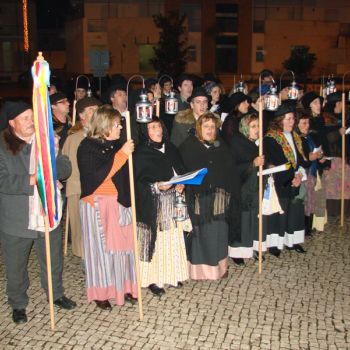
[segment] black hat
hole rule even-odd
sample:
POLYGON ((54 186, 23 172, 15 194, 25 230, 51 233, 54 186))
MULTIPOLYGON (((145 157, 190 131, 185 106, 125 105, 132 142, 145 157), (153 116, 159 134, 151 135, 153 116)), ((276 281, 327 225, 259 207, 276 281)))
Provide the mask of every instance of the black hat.
POLYGON ((231 111, 242 102, 247 101, 250 103, 251 103, 251 98, 247 95, 246 95, 242 92, 237 92, 233 94, 229 97, 230 108, 230 112, 231 111))
POLYGON ((14 119, 20 114, 27 110, 32 108, 33 107, 29 104, 23 101, 6 101, 1 109, 0 114, 0 130, 2 130, 6 128, 9 120, 13 120, 14 119))
POLYGON ((327 97, 327 103, 334 103, 342 101, 342 96, 341 92, 336 92, 329 94, 327 97))
POLYGON ((95 106, 100 106, 102 103, 97 99, 93 97, 85 97, 77 101, 76 106, 76 112, 79 116, 79 113, 82 113, 86 107, 95 106))
POLYGON ((194 98, 202 96, 207 98, 209 101, 209 98, 207 94, 205 89, 202 87, 196 87, 198 88, 194 88, 192 94, 187 100, 190 103, 194 98))
POLYGON ((56 104, 57 102, 67 98, 67 97, 64 93, 60 92, 57 92, 51 95, 50 96, 50 101, 51 105, 56 104))
POLYGON ((282 103, 274 113, 274 118, 276 118, 284 115, 288 113, 295 113, 296 111, 296 107, 295 103, 291 103, 290 101, 285 101, 287 102, 282 103))
POLYGON ((323 99, 319 95, 312 91, 310 91, 303 95, 301 102, 304 108, 306 109, 310 107, 310 105, 315 99, 320 98, 321 102, 322 102, 323 99))

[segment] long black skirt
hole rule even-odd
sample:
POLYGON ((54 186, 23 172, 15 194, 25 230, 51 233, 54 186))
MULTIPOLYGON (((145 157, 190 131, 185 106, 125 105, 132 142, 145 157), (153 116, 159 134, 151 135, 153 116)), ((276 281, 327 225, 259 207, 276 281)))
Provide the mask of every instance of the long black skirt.
POLYGON ((267 223, 267 236, 266 238, 267 248, 276 247, 282 250, 284 246, 291 247, 296 244, 300 244, 304 242, 305 229, 304 208, 304 202, 300 200, 296 200, 293 198, 279 198, 279 200, 281 207, 284 212, 283 214, 275 214, 263 217, 267 223))
MULTIPOLYGON (((241 241, 237 242, 233 242, 229 247, 229 256, 233 258, 252 258, 254 251, 259 251, 259 230, 258 209, 254 208, 249 210, 242 211, 241 216, 241 241)), ((262 251, 266 251, 266 242, 267 224, 264 216, 263 221, 262 251)))

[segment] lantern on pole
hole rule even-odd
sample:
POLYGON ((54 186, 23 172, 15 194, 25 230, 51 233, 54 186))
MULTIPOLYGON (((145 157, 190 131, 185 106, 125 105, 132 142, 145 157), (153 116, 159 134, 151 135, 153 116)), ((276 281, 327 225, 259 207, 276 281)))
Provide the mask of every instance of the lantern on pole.
POLYGON ((153 107, 153 106, 149 101, 147 97, 147 93, 145 90, 145 85, 144 78, 140 75, 134 75, 128 80, 127 85, 127 102, 128 100, 129 84, 131 80, 132 80, 136 77, 140 77, 142 79, 143 87, 140 94, 139 99, 135 106, 136 114, 136 121, 140 123, 148 123, 152 121, 153 107))
POLYGON ((275 85, 271 85, 270 89, 266 95, 265 96, 265 109, 269 111, 276 111, 280 103, 280 100, 278 95, 277 94, 277 89, 275 85))
POLYGON ((175 95, 175 93, 173 90, 173 80, 169 75, 165 74, 164 74, 159 78, 158 82, 159 84, 163 77, 168 77, 171 81, 171 90, 169 96, 168 95, 165 99, 165 113, 169 114, 174 115, 178 113, 178 100, 175 95))
POLYGON ((330 95, 330 94, 335 92, 337 91, 335 82, 333 74, 332 74, 330 78, 329 76, 326 84, 326 96, 330 95))
POLYGON ((287 70, 282 73, 280 77, 280 92, 282 88, 282 77, 283 77, 285 73, 291 73, 293 78, 292 82, 291 83, 288 87, 288 91, 287 96, 289 100, 297 100, 299 95, 299 91, 295 80, 295 75, 293 71, 291 70, 287 70))

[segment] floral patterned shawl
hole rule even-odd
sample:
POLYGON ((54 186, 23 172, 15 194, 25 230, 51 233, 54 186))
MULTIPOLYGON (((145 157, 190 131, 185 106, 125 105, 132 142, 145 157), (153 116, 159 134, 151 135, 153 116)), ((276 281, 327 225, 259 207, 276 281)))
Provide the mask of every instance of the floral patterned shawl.
MULTIPOLYGON (((276 140, 276 141, 282 148, 284 154, 288 161, 292 166, 295 170, 297 167, 297 162, 295 158, 293 150, 291 146, 287 140, 282 130, 271 130, 271 129, 267 131, 266 136, 271 137, 276 140)), ((302 145, 302 141, 299 135, 294 131, 293 130, 292 135, 298 151, 302 156, 305 160, 305 154, 304 156, 302 145)))

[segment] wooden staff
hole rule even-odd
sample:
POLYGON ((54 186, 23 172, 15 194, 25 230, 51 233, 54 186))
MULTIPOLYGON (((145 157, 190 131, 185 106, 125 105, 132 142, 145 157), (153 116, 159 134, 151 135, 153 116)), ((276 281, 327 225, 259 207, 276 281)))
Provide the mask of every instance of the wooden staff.
MULTIPOLYGON (((64 245, 64 255, 67 256, 68 243, 69 227, 69 215, 68 204, 67 202, 66 211, 66 219, 65 226, 64 245)), ((74 126, 76 122, 76 98, 73 103, 72 123, 72 126, 74 126)), ((67 201, 68 203, 68 199, 67 197, 67 201)))
MULTIPOLYGON (((259 274, 263 273, 262 272, 262 249, 263 229, 263 215, 262 211, 263 189, 263 177, 262 170, 263 172, 263 167, 261 164, 259 167, 259 237, 259 255, 259 274)), ((263 155, 263 114, 262 101, 262 97, 260 97, 259 102, 259 157, 263 155)))
POLYGON ((156 99, 156 115, 159 119, 160 115, 160 100, 158 99, 156 99))
MULTIPOLYGON (((340 226, 343 227, 344 225, 344 209, 345 185, 345 155, 346 151, 345 146, 345 133, 342 133, 342 165, 341 186, 341 207, 340 226)), ((343 90, 342 97, 342 127, 344 131, 345 129, 345 93, 343 90)))
MULTIPOLYGON (((139 316, 140 320, 144 319, 143 318, 143 310, 141 288, 140 273, 139 258, 139 254, 137 234, 137 230, 136 209, 134 183, 133 162, 132 152, 128 157, 130 190, 132 213, 132 219, 134 242, 134 249, 136 272, 136 276, 138 296, 139 316)), ((125 116, 126 120, 127 138, 129 141, 131 138, 130 115, 129 111, 126 111, 125 116)))
POLYGON ((50 243, 49 222, 47 214, 44 218, 45 226, 45 237, 46 259, 47 270, 48 288, 48 294, 50 313, 51 326, 51 330, 54 330, 55 328, 54 308, 53 303, 53 294, 52 281, 51 260, 50 243))

